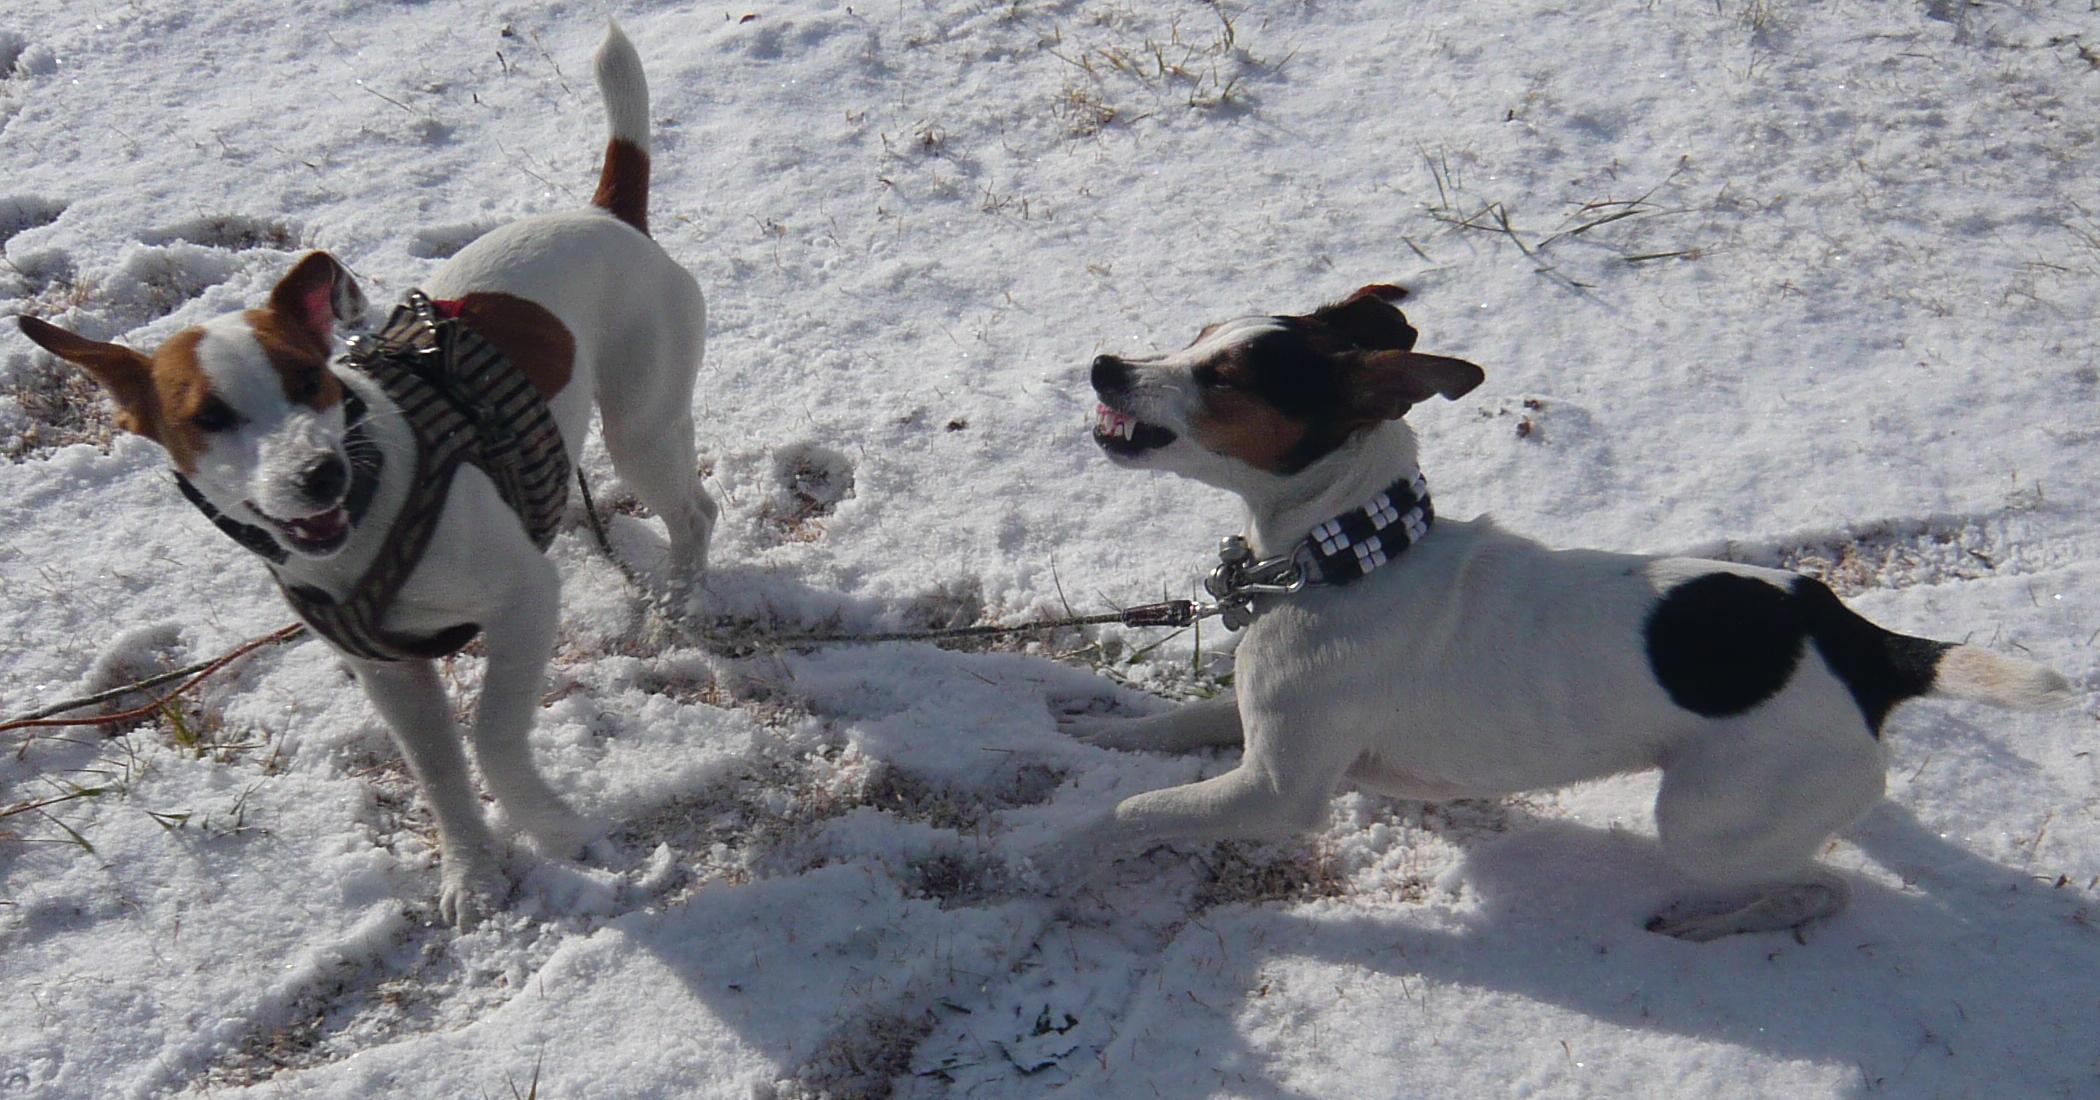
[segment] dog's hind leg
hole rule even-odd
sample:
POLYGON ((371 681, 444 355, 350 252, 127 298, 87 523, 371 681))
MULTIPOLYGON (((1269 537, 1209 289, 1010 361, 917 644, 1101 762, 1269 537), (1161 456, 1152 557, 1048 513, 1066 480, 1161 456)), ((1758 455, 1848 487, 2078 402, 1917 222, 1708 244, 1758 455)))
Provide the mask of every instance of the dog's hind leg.
POLYGON ((551 560, 535 554, 520 554, 514 563, 515 586, 498 614, 483 626, 487 655, 485 678, 470 730, 475 754, 490 791, 509 818, 551 856, 571 857, 604 830, 575 812, 546 782, 532 760, 529 737, 545 686, 545 673, 559 619, 559 575, 551 560))
POLYGON ((609 415, 605 419, 605 441, 617 471, 645 505, 664 519, 670 543, 669 573, 673 583, 689 583, 706 569, 708 548, 719 509, 699 481, 694 445, 694 423, 689 409, 682 408, 674 415, 662 416, 657 423, 637 423, 631 419, 609 415))
POLYGON ((1884 762, 1880 748, 1863 727, 1821 732, 1757 729, 1754 721, 1718 724, 1666 763, 1656 813, 1665 858, 1697 883, 1735 894, 1738 902, 1718 911, 1665 913, 1650 921, 1649 930, 1699 942, 1737 933, 1795 929, 1843 911, 1850 891, 1842 878, 1814 863, 1829 838, 1868 810, 1884 793, 1884 762))
POLYGON ((692 398, 704 337, 704 301, 690 278, 680 271, 675 276, 688 301, 660 303, 667 319, 648 332, 633 332, 617 342, 600 368, 597 386, 605 442, 616 470, 641 500, 665 522, 670 543, 670 574, 674 583, 687 584, 704 571, 718 507, 702 485, 697 466, 692 398))
POLYGON ((1163 713, 1134 718, 1083 715, 1062 719, 1059 727, 1073 738, 1102 747, 1127 750, 1173 752, 1240 744, 1243 732, 1236 699, 1230 694, 1190 703, 1163 713))
POLYGON ((438 907, 443 921, 465 928, 502 904, 510 886, 501 869, 497 841, 482 816, 446 693, 432 661, 371 662, 352 659, 349 663, 386 724, 434 814, 439 834, 441 885, 438 907))

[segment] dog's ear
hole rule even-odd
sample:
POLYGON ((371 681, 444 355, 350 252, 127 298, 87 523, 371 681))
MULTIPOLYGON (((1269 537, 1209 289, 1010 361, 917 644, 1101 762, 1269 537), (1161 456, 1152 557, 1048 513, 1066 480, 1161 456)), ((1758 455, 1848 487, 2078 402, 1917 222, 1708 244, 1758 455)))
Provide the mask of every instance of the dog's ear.
POLYGON ((1348 396, 1357 413, 1367 420, 1385 420, 1401 418, 1412 406, 1438 395, 1453 400, 1473 390, 1485 379, 1484 371, 1473 363, 1453 358, 1402 351, 1377 351, 1361 357, 1347 376, 1348 396))
POLYGON ((1395 304, 1409 295, 1404 288, 1387 284, 1373 284, 1361 288, 1342 301, 1317 310, 1308 318, 1333 330, 1359 347, 1372 351, 1411 351, 1418 335, 1395 304))
POLYGON ((107 391, 119 409, 117 424, 125 430, 157 440, 158 404, 153 388, 151 361, 139 352, 120 345, 92 340, 32 317, 21 316, 16 319, 24 335, 53 354, 84 369, 107 391))
POLYGON ((327 345, 337 322, 356 322, 362 318, 366 305, 365 297, 348 270, 328 252, 316 251, 305 255, 273 288, 268 304, 271 309, 284 315, 321 345, 327 345))

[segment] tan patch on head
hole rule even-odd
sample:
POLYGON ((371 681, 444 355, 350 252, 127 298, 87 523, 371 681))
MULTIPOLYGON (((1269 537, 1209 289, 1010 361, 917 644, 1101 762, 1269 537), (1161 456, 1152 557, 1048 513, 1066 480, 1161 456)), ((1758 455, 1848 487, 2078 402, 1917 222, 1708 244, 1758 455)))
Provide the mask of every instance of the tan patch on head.
POLYGON ((286 398, 293 403, 306 405, 318 411, 332 407, 342 399, 342 383, 326 368, 332 351, 328 344, 317 340, 308 328, 272 309, 246 310, 243 315, 269 363, 279 373, 286 398))
POLYGON ((1190 437, 1209 451, 1239 460, 1264 471, 1282 472, 1289 457, 1307 437, 1308 426, 1290 418, 1252 393, 1235 389, 1206 394, 1201 410, 1190 422, 1190 437))
POLYGON ((550 399, 567 387, 573 371, 575 341, 566 326, 547 309, 529 300, 505 293, 474 292, 459 300, 459 318, 505 355, 516 369, 523 373, 543 399, 550 399))
POLYGON ((150 357, 122 345, 88 339, 32 318, 17 319, 25 335, 56 355, 83 368, 99 382, 118 410, 116 421, 119 428, 155 441, 165 449, 177 471, 192 474, 208 440, 193 420, 215 397, 197 354, 205 332, 199 327, 186 328, 168 339, 150 357))
POLYGON ((157 348, 149 361, 152 393, 144 417, 135 417, 128 407, 120 416, 122 426, 158 442, 168 453, 172 466, 185 475, 194 473, 198 459, 207 445, 206 436, 191 421, 214 395, 208 379, 199 362, 196 351, 204 336, 202 328, 190 327, 175 334, 157 348), (134 425, 125 419, 142 419, 149 423, 134 425))

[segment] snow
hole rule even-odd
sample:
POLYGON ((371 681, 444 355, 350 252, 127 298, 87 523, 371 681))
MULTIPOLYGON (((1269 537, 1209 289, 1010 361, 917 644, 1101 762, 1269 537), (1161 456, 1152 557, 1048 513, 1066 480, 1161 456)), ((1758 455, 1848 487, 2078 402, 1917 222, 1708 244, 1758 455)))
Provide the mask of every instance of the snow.
MULTIPOLYGON (((208 685, 175 723, 7 738, 0 807, 71 796, 0 820, 0 1096, 1251 1096, 2100 1096, 2100 758, 2094 757, 2100 532, 2091 503, 2100 376, 2100 20, 2075 4, 1541 3, 911 3, 619 6, 653 85, 655 234, 710 295, 698 445, 723 511, 708 594, 735 623, 802 632, 1016 619, 1190 594, 1235 504, 1200 485, 1112 470, 1086 440, 1089 358, 1177 347, 1209 320, 1314 307, 1368 282, 1404 282, 1424 349, 1482 363, 1481 390, 1413 413, 1439 506, 1572 546, 1703 552, 1814 571, 1887 626, 2029 654, 2073 678, 2078 706, 2041 716, 1920 702, 1892 719, 1890 795, 1826 855, 1856 886, 1851 911, 1811 933, 1685 945, 1640 927, 1678 888, 1653 853, 1652 776, 1442 807, 1340 792, 1324 832, 1279 843, 1172 847, 1124 863, 1078 898, 1042 899, 1011 874, 1018 851, 1129 794, 1226 770, 1233 754, 1176 758, 1100 751, 1057 734, 1056 708, 1161 706, 1230 672, 1220 635, 1107 630, 979 653, 897 644, 734 658, 677 645, 651 624, 578 521, 557 540, 565 627, 534 747, 555 785, 619 827, 583 865, 511 853, 520 890, 507 914, 465 935, 436 925, 433 826, 365 701, 318 642, 266 651, 208 685)), ((139 345, 259 299, 301 250, 332 249, 385 304, 487 227, 587 198, 604 132, 587 60, 610 12, 598 5, 105 5, 16 0, 0 18, 0 307, 139 345)), ((6 327, 0 354, 0 716, 223 650, 289 618, 260 569, 172 493, 155 446, 110 433, 90 388, 6 327)), ((647 570, 662 544, 654 522, 616 515, 615 545, 647 570)), ((585 467, 606 501, 626 495, 594 440, 585 467)))

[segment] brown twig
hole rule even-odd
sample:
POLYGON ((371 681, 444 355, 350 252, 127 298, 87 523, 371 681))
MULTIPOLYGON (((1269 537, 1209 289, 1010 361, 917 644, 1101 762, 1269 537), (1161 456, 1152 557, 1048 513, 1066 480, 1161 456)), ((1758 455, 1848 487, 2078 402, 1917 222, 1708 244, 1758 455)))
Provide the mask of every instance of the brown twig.
POLYGON ((62 701, 0 724, 0 732, 26 728, 118 724, 155 714, 173 700, 240 658, 258 649, 291 640, 306 631, 304 625, 295 623, 246 642, 215 658, 81 698, 62 701), (76 718, 53 718, 49 716, 138 692, 182 677, 189 677, 177 687, 148 703, 116 713, 76 718))

